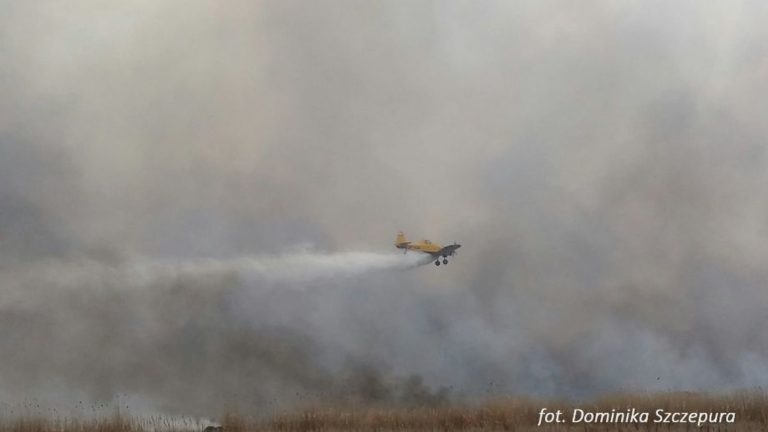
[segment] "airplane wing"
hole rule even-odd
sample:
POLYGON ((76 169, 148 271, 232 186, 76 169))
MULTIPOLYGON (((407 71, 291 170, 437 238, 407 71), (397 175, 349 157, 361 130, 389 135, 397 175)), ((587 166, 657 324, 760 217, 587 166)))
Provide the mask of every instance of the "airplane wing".
POLYGON ((452 244, 444 247, 438 252, 434 255, 445 256, 450 256, 454 254, 454 253, 461 245, 456 244, 452 244))

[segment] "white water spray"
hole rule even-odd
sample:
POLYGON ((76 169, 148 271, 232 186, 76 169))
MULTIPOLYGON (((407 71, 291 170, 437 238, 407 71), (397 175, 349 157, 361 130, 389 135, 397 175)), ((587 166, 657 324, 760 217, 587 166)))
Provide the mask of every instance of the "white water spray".
POLYGON ((246 280, 257 280, 271 282, 300 283, 320 279, 346 278, 360 276, 368 273, 395 270, 403 271, 431 262, 432 257, 424 254, 406 254, 363 252, 348 252, 330 253, 303 251, 289 254, 238 257, 230 259, 209 259, 174 261, 154 261, 134 264, 134 270, 149 277, 174 275, 183 276, 198 276, 234 272, 246 280))
POLYGON ((147 286, 164 279, 214 277, 233 274, 247 282, 254 281, 270 283, 281 283, 291 286, 300 286, 309 281, 359 277, 369 273, 389 271, 405 271, 431 262, 432 256, 418 253, 401 254, 354 251, 337 253, 306 251, 299 251, 274 255, 254 255, 222 259, 145 259, 131 260, 118 264, 108 264, 91 260, 62 261, 58 260, 41 262, 29 267, 16 279, 16 283, 33 286, 41 282, 66 287, 88 286, 98 290, 114 287, 134 287, 147 286))

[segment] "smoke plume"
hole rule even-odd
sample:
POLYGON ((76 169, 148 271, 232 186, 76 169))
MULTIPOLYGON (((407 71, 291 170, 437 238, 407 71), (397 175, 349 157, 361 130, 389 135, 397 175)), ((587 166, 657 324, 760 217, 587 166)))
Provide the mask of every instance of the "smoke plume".
POLYGON ((319 401, 432 404, 451 396, 471 401, 508 394, 578 398, 619 391, 716 390, 768 385, 767 243, 766 40, 765 4, 743 1, 727 3, 632 1, 440 2, 276 1, 40 2, 0 2, 0 318, 0 404, 36 399, 60 408, 127 398, 131 407, 214 416, 227 409, 281 409, 319 401), (400 255, 391 245, 398 230, 441 243, 461 242, 461 255, 446 266, 417 266, 417 255, 400 255), (330 252, 285 251, 303 243, 330 252))
POLYGON ((139 260, 117 263, 105 263, 89 259, 45 261, 24 269, 16 268, 13 278, 5 277, 7 295, 0 300, 9 346, 16 340, 18 347, 4 356, 4 365, 17 368, 17 375, 5 381, 6 399, 15 396, 18 403, 6 403, 18 412, 32 400, 37 408, 41 397, 45 400, 43 406, 74 415, 89 414, 82 401, 112 410, 118 397, 140 413, 161 408, 168 412, 206 414, 236 409, 278 409, 298 403, 320 403, 320 396, 330 400, 393 403, 422 392, 421 403, 434 396, 416 376, 393 379, 382 375, 380 371, 350 357, 343 375, 320 366, 312 356, 321 355, 313 340, 291 328, 291 323, 261 322, 260 314, 278 315, 282 311, 269 312, 256 304, 268 298, 279 302, 283 290, 296 291, 319 285, 328 296, 330 285, 365 281, 366 276, 385 271, 403 271, 431 261, 428 256, 362 252, 322 253, 303 250, 272 256, 256 256, 214 260, 159 261, 139 260), (65 394, 85 393, 74 399, 46 398, 27 390, 44 388, 49 397, 51 376, 65 394), (55 342, 60 350, 51 358, 46 347, 17 338, 37 335, 55 342), (141 388, 148 385, 166 397, 149 404, 141 388), (38 370, 48 370, 50 376, 39 376, 38 370), (250 370, 255 375, 244 377, 239 375, 250 370), (104 344, 103 349, 91 351, 91 347, 104 344), (396 388, 405 384, 405 394, 396 388), (208 378, 218 384, 209 387, 208 378), (179 405, 190 411, 179 411, 179 405))

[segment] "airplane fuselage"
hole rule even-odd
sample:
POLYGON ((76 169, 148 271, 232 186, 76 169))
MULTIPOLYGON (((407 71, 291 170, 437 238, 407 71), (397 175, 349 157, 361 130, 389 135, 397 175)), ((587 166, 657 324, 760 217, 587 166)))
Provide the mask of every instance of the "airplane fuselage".
POLYGON ((399 249, 404 249, 404 253, 410 250, 430 254, 436 259, 435 264, 439 266, 441 256, 443 264, 448 264, 447 257, 454 255, 457 249, 461 247, 461 245, 455 243, 444 247, 429 240, 422 240, 415 242, 408 241, 403 233, 399 232, 394 245, 399 249))
POLYGON ((440 245, 432 242, 428 240, 423 240, 416 242, 407 242, 399 244, 395 244, 397 248, 423 252, 433 254, 440 252, 444 248, 440 245))

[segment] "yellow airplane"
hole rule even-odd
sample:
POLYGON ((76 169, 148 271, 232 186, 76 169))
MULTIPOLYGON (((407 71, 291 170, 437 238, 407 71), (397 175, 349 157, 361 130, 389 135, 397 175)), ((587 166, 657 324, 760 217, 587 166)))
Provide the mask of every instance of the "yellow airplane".
POLYGON ((461 245, 455 243, 444 247, 432 242, 428 240, 422 240, 418 242, 412 242, 407 240, 403 232, 401 230, 397 235, 395 243, 395 246, 400 249, 404 249, 404 253, 410 250, 426 253, 432 255, 435 259, 435 265, 440 266, 440 258, 442 257, 442 263, 447 265, 448 263, 447 257, 455 255, 457 249, 461 247, 461 245))

